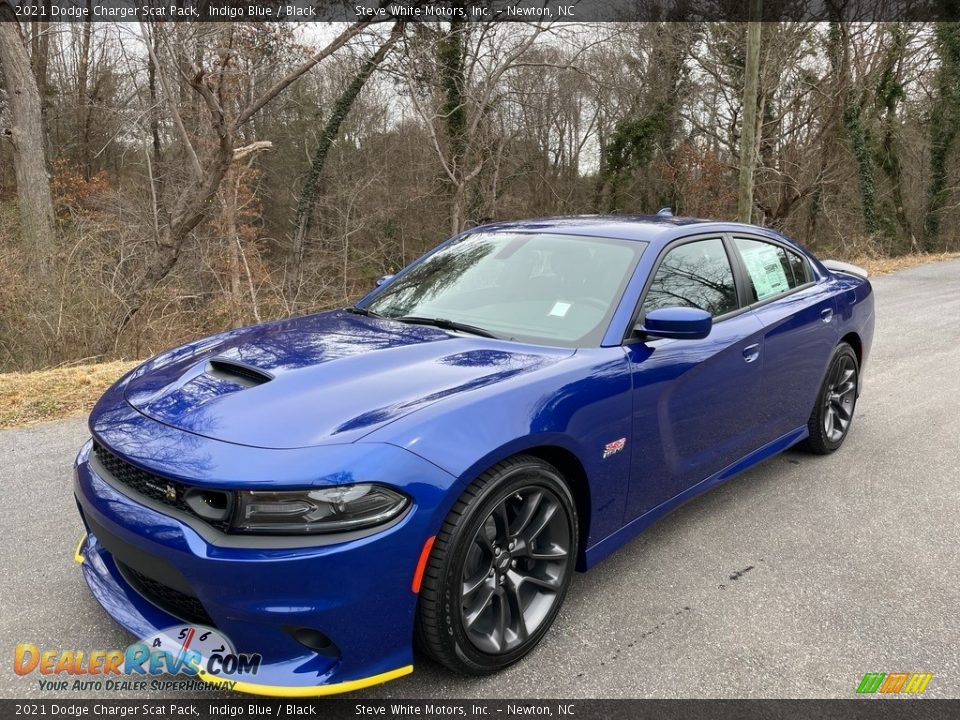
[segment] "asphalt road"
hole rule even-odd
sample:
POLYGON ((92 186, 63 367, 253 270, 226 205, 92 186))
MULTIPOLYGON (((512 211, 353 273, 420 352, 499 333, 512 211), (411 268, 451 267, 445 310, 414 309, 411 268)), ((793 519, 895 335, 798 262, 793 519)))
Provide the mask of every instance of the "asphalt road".
MULTIPOLYGON (((540 648, 527 660, 498 675, 478 680, 458 678, 422 660, 413 675, 352 697, 491 698, 598 697, 851 697, 864 672, 932 672, 926 696, 960 697, 960 327, 960 260, 913 268, 876 279, 877 335, 853 429, 842 449, 830 457, 816 457, 791 450, 685 506, 586 575, 577 576, 556 625, 540 648)), ((70 462, 87 435, 82 419, 0 433, 0 514, 2 566, 0 697, 83 697, 82 693, 43 693, 34 676, 19 678, 12 671, 13 647, 22 641, 60 649, 122 648, 131 642, 91 598, 71 555, 82 530, 70 489, 70 462)))

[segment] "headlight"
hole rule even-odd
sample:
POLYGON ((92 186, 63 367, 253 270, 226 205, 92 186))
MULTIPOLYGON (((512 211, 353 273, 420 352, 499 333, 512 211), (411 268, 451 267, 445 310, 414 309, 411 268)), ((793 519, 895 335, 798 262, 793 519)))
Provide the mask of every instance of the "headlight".
POLYGON ((356 484, 321 489, 277 492, 269 491, 242 491, 237 494, 237 504, 232 529, 239 532, 267 534, 305 534, 343 532, 384 524, 397 517, 408 506, 409 500, 406 496, 384 487, 371 484, 356 484))

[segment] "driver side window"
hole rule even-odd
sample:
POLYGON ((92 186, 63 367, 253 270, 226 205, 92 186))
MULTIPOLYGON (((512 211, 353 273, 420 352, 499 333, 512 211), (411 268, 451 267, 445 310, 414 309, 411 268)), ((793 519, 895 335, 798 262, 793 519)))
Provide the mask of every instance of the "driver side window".
POLYGON ((721 239, 712 238, 682 244, 669 251, 657 269, 642 306, 642 316, 653 310, 666 307, 691 307, 705 310, 715 317, 736 310, 738 306, 737 292, 730 262, 721 239))

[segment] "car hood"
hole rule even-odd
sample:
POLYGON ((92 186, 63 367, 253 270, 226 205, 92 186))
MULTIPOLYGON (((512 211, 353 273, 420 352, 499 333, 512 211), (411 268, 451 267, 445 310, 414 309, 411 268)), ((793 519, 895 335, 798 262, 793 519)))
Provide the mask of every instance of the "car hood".
POLYGON ((163 354, 139 367, 126 382, 125 395, 127 402, 148 417, 178 429, 230 443, 269 448, 294 448, 354 441, 391 422, 428 405, 546 368, 573 354, 574 350, 534 346, 446 332, 438 329, 334 311, 234 331, 163 354))

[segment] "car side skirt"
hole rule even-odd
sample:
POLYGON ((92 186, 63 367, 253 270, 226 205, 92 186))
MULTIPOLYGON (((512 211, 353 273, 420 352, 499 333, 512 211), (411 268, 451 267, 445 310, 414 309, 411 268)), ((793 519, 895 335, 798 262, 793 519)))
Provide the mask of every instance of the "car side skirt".
POLYGON ((780 437, 659 505, 631 521, 618 530, 586 550, 585 557, 585 570, 593 567, 654 523, 685 503, 730 479, 749 468, 777 454, 808 437, 809 433, 807 426, 802 426, 780 437))

